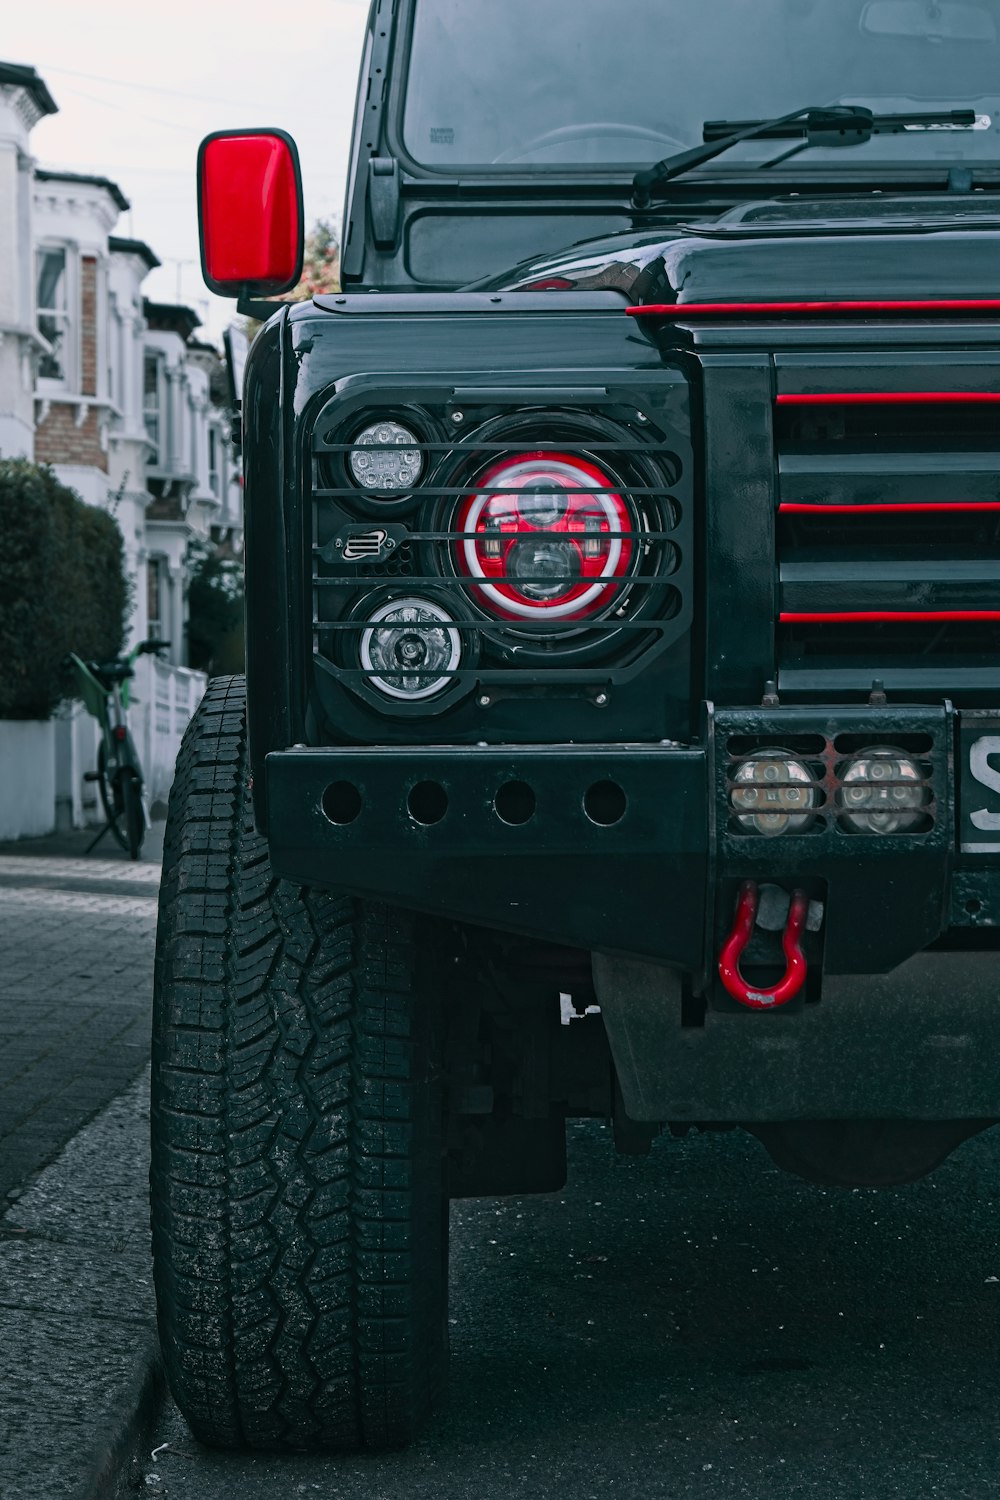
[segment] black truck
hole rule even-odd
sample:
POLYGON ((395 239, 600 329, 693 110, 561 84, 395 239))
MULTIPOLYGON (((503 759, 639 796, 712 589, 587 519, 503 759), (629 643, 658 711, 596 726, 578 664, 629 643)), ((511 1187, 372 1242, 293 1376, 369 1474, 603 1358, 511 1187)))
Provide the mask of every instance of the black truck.
MULTIPOLYGON (((367 24, 344 220, 341 292, 277 306, 250 349, 240 409, 246 480, 247 674, 212 682, 183 744, 169 808, 156 965, 152 1198, 159 1325, 173 1392, 199 1438, 216 1445, 348 1448, 398 1446, 416 1433, 446 1386, 448 1200, 465 1195, 553 1192, 565 1181, 567 1118, 603 1118, 619 1151, 647 1152, 658 1133, 744 1127, 785 1167, 823 1184, 883 1186, 917 1178, 1000 1115, 1000 13, 999 0, 635 0, 623 7, 573 0, 375 0, 367 24)), ((253 303, 296 285, 302 257, 302 195, 294 145, 279 129, 210 135, 198 161, 204 271, 210 287, 253 303)))

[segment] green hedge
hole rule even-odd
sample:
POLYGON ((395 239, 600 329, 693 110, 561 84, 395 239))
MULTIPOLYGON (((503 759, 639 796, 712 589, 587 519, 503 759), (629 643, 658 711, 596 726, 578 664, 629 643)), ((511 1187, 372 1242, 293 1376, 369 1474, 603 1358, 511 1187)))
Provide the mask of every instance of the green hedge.
POLYGON ((108 660, 122 652, 129 591, 124 571, 122 537, 114 517, 85 503, 48 469, 20 460, 0 460, 0 718, 47 719, 71 692, 73 682, 64 665, 69 650, 85 658, 108 660))

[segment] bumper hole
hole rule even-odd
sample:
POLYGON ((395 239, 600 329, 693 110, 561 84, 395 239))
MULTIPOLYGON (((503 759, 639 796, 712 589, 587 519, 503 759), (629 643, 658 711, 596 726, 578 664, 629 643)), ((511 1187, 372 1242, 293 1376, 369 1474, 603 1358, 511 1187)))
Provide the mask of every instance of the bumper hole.
POLYGON ((407 807, 410 815, 415 822, 425 826, 431 826, 440 822, 444 817, 448 809, 448 796, 445 788, 438 783, 430 781, 423 781, 412 787, 407 796, 407 807))
POLYGON ((589 820, 600 826, 610 827, 621 821, 627 809, 627 797, 622 788, 616 783, 609 779, 592 784, 587 790, 584 796, 584 809, 589 820))
POLYGON ((338 781, 327 786, 322 797, 322 810, 331 823, 342 826, 350 824, 356 820, 362 810, 363 800, 361 793, 357 786, 347 781, 338 781))
POLYGON ((515 780, 503 784, 498 790, 494 799, 494 806, 497 816, 508 825, 519 826, 527 823, 534 815, 536 808, 536 798, 533 788, 525 782, 515 780))

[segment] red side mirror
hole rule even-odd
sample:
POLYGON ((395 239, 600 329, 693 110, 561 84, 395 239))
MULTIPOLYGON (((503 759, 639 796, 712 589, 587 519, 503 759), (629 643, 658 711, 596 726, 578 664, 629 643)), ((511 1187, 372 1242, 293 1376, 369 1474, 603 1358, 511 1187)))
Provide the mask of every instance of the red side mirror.
POLYGON ((253 129, 210 134, 201 144, 198 157, 199 222, 203 276, 210 290, 222 296, 252 295, 273 296, 291 289, 300 279, 303 255, 303 214, 301 180, 297 150, 291 137, 279 130, 253 129))

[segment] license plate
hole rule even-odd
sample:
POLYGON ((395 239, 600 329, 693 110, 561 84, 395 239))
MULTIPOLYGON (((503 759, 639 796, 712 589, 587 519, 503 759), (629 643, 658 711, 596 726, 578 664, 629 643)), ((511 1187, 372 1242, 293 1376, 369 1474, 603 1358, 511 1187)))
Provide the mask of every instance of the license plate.
POLYGON ((962 853, 1000 855, 1000 713, 963 713, 960 722, 961 785, 960 844, 962 853))

